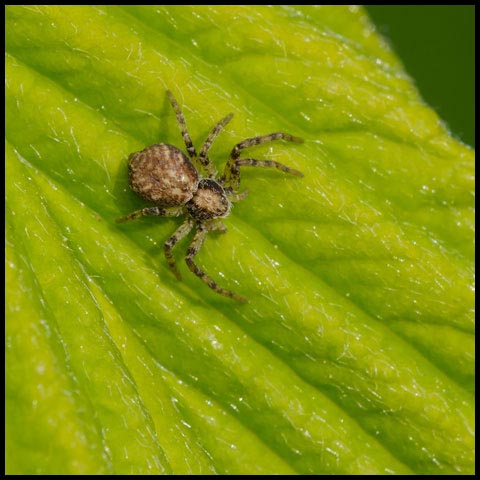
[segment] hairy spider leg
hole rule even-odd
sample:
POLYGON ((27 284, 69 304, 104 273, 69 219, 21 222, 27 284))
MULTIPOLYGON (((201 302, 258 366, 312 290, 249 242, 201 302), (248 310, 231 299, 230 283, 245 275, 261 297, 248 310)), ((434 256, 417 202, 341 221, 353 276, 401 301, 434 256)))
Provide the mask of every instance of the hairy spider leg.
POLYGON ((209 232, 211 231, 215 231, 221 233, 225 233, 227 232, 227 228, 223 222, 219 219, 215 219, 211 220, 210 221, 204 224, 204 226, 209 232))
POLYGON ((247 302, 247 299, 221 287, 213 280, 194 262, 194 258, 200 249, 204 242, 209 230, 215 229, 215 227, 211 228, 205 227, 201 225, 198 225, 197 230, 191 243, 187 251, 185 259, 190 270, 203 281, 206 285, 219 294, 233 299, 243 303, 247 302))
POLYGON ((198 158, 200 162, 204 168, 209 178, 215 178, 217 174, 216 167, 208 160, 207 154, 212 144, 215 139, 223 129, 230 121, 233 117, 233 113, 231 113, 218 122, 213 128, 201 148, 198 158))
POLYGON ((228 187, 235 191, 239 188, 240 182, 240 166, 254 166, 272 168, 276 168, 288 173, 298 176, 303 176, 302 173, 278 162, 269 160, 239 159, 240 154, 243 149, 253 146, 281 139, 292 142, 303 143, 303 139, 291 135, 283 132, 277 132, 266 135, 246 139, 234 146, 231 153, 228 161, 225 167, 224 173, 221 178, 221 182, 228 187))
POLYGON ((116 223, 122 223, 136 219, 145 216, 162 216, 167 217, 178 216, 185 212, 183 207, 170 207, 166 208, 158 207, 147 207, 133 212, 128 215, 116 219, 116 223))
POLYGON ((249 190, 247 189, 241 192, 237 193, 233 193, 233 191, 229 189, 226 189, 227 198, 228 198, 230 202, 238 202, 244 199, 248 196, 249 192, 249 190))
POLYGON ((185 118, 173 94, 170 90, 167 90, 167 94, 169 98, 171 104, 176 115, 177 122, 180 128, 182 137, 184 141, 187 151, 191 159, 195 162, 197 159, 197 153, 187 129, 185 118))
POLYGON ((191 231, 193 227, 193 222, 191 218, 187 218, 173 234, 164 244, 164 251, 168 264, 170 268, 173 272, 178 280, 181 280, 181 275, 176 266, 176 263, 174 258, 172 252, 173 247, 191 231))
POLYGON ((271 160, 259 160, 251 158, 242 158, 235 161, 236 167, 246 166, 250 166, 266 168, 275 168, 287 173, 300 177, 304 176, 302 172, 291 168, 281 163, 271 160))

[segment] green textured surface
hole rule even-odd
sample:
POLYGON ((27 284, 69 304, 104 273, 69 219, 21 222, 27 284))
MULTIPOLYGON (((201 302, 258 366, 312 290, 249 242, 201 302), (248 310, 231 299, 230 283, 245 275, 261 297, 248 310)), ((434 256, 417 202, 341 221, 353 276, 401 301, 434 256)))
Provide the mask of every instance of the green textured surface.
POLYGON ((357 474, 378 473, 473 473, 474 304, 473 285, 474 170, 473 151, 453 139, 434 113, 420 99, 412 83, 360 9, 341 7, 109 7, 7 6, 6 11, 6 220, 6 316, 6 441, 7 473, 215 473, 226 474, 271 473, 357 474), (241 185, 251 191, 226 220, 228 234, 210 236, 197 259, 218 283, 250 299, 245 306, 216 295, 191 274, 180 259, 188 244, 184 240, 175 250, 185 282, 175 280, 162 256, 162 245, 180 220, 151 218, 119 226, 114 219, 144 205, 128 188, 126 165, 128 154, 158 141, 181 145, 181 138, 164 90, 171 88, 183 107, 194 142, 198 145, 215 122, 232 110, 236 117, 213 146, 210 158, 220 167, 234 144, 245 137, 283 130, 306 138, 305 145, 278 143, 252 148, 254 157, 276 159, 306 173, 302 179, 264 170, 244 169, 241 185))

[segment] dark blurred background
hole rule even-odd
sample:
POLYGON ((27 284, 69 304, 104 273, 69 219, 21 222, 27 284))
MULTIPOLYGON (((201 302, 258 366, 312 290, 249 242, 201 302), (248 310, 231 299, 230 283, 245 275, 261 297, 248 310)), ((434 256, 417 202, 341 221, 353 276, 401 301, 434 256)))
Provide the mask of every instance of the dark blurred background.
POLYGON ((475 67, 474 63, 475 17, 475 6, 468 5, 366 5, 367 11, 379 31, 389 42, 405 66, 407 72, 414 80, 423 98, 439 115, 447 124, 454 135, 468 145, 475 147, 475 67))

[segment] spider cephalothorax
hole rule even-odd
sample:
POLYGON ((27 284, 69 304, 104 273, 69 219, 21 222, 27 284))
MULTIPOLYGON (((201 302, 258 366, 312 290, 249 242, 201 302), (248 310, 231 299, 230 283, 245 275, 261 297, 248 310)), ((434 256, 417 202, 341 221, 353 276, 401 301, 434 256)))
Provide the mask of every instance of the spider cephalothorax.
POLYGON ((196 232, 185 257, 188 268, 216 292, 239 301, 247 300, 219 286, 195 264, 194 259, 209 232, 214 230, 227 231, 220 219, 225 217, 230 213, 231 202, 239 201, 246 196, 246 192, 238 193, 241 166, 254 166, 275 168, 297 176, 304 176, 300 172, 275 161, 249 158, 239 158, 241 149, 279 139, 296 142, 304 142, 300 138, 281 132, 245 139, 233 148, 223 174, 219 178, 214 166, 209 160, 207 154, 212 142, 234 115, 230 114, 215 125, 198 154, 187 130, 184 117, 172 93, 167 91, 170 101, 175 112, 190 159, 175 146, 163 143, 153 145, 139 152, 131 154, 129 158, 129 175, 131 188, 145 200, 153 203, 157 206, 143 208, 117 220, 122 222, 149 215, 166 216, 174 216, 187 215, 185 220, 165 244, 165 255, 170 267, 179 280, 180 278, 171 249, 195 227, 196 232))

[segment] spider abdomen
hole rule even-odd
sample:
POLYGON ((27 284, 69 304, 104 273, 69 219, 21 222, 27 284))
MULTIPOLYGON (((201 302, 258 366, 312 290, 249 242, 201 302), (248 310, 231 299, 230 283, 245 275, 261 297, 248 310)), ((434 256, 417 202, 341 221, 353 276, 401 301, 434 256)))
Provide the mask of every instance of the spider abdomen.
POLYGON ((167 206, 179 206, 184 204, 192 198, 197 189, 199 178, 197 171, 191 162, 182 151, 170 144, 154 144, 142 151, 131 154, 129 158, 129 176, 132 189, 143 198, 158 205, 167 206))
POLYGON ((187 210, 190 216, 198 220, 206 220, 223 217, 227 216, 230 210, 230 203, 223 188, 219 183, 212 179, 203 179, 198 183, 198 187, 192 198, 186 204, 187 210))

